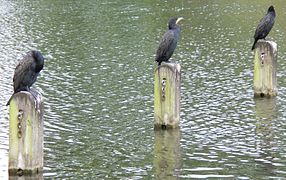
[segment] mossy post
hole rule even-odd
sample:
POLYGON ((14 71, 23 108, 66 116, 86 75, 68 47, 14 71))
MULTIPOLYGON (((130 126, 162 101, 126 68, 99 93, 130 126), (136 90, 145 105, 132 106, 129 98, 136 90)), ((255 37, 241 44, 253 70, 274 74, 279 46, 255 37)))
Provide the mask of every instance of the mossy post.
POLYGON ((179 127, 180 113, 180 102, 181 80, 181 68, 180 64, 172 63, 163 63, 158 67, 157 67, 155 71, 154 94, 154 107, 155 121, 154 125, 155 129, 171 129, 179 127))
POLYGON ((13 95, 11 102, 10 100, 9 113, 10 122, 9 125, 9 175, 20 175, 36 174, 42 172, 43 168, 43 104, 41 95, 33 90, 33 95, 29 92, 25 91, 21 91, 13 95))
POLYGON ((260 41, 256 43, 256 45, 254 63, 254 96, 257 97, 265 97, 263 96, 269 97, 276 96, 277 94, 277 45, 275 42, 271 41, 260 41))

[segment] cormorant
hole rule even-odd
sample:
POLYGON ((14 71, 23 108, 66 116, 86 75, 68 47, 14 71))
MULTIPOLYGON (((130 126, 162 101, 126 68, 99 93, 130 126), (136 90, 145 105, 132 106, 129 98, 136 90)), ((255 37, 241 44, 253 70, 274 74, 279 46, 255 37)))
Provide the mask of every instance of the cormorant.
POLYGON ((179 38, 180 34, 180 27, 178 24, 179 21, 183 19, 182 17, 174 17, 169 20, 168 27, 169 28, 164 34, 161 40, 158 48, 156 54, 156 59, 155 59, 158 63, 158 65, 160 65, 162 61, 168 61, 172 55, 177 45, 177 42, 179 38))
POLYGON ((265 38, 269 33, 273 26, 275 21, 276 14, 273 6, 270 6, 266 15, 261 19, 259 24, 256 29, 254 37, 255 40, 253 45, 252 47, 252 51, 255 47, 256 42, 260 39, 265 39, 265 38))
POLYGON ((40 52, 35 50, 28 52, 19 63, 16 67, 14 73, 13 82, 14 92, 12 96, 10 98, 6 105, 7 106, 9 105, 12 98, 15 93, 22 91, 29 91, 30 93, 30 88, 35 82, 39 73, 43 68, 44 64, 44 58, 40 52))

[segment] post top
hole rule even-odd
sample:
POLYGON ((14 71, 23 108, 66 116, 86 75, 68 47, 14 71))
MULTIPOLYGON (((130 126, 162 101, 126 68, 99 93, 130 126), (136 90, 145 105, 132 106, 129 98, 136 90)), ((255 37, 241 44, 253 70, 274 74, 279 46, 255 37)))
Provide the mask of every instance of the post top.
POLYGON ((168 62, 166 63, 164 62, 154 70, 156 71, 162 68, 168 68, 172 70, 173 72, 175 70, 179 72, 181 71, 181 65, 178 63, 168 62))
POLYGON ((265 41, 268 42, 270 45, 271 43, 272 48, 273 46, 274 51, 277 51, 277 43, 273 41, 265 41))
POLYGON ((17 96, 22 94, 27 95, 33 98, 35 98, 36 101, 41 101, 42 97, 41 93, 37 91, 33 90, 29 90, 31 91, 21 91, 14 94, 14 96, 17 96))
POLYGON ((18 98, 23 98, 28 97, 29 101, 32 103, 34 103, 36 109, 39 109, 43 101, 41 93, 35 90, 31 90, 30 88, 30 92, 28 91, 22 91, 18 92, 13 95, 13 99, 11 100, 18 98))
POLYGON ((278 51, 277 50, 277 43, 273 41, 265 40, 260 40, 257 42, 257 46, 259 46, 259 44, 266 44, 270 45, 273 49, 274 52, 278 51))

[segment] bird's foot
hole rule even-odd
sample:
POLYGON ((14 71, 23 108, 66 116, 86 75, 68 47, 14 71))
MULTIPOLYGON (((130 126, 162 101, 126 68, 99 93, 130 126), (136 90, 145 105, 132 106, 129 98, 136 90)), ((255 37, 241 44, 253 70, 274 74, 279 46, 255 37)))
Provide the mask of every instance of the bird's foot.
POLYGON ((162 61, 165 63, 172 63, 172 61, 162 61))
POLYGON ((37 99, 39 94, 38 93, 37 91, 30 89, 27 91, 30 92, 35 99, 37 99))
POLYGON ((39 109, 39 106, 36 105, 39 105, 39 103, 37 103, 41 101, 41 97, 39 93, 37 91, 30 89, 27 91, 30 92, 34 98, 35 99, 34 102, 35 104, 34 105, 36 109, 39 109))

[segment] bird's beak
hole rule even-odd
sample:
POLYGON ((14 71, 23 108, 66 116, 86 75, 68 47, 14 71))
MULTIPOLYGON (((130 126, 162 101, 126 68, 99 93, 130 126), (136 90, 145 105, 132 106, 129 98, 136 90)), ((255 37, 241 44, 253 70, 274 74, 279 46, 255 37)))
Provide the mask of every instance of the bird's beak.
POLYGON ((182 18, 184 17, 179 17, 176 21, 176 24, 180 23, 178 22, 184 19, 182 18))

